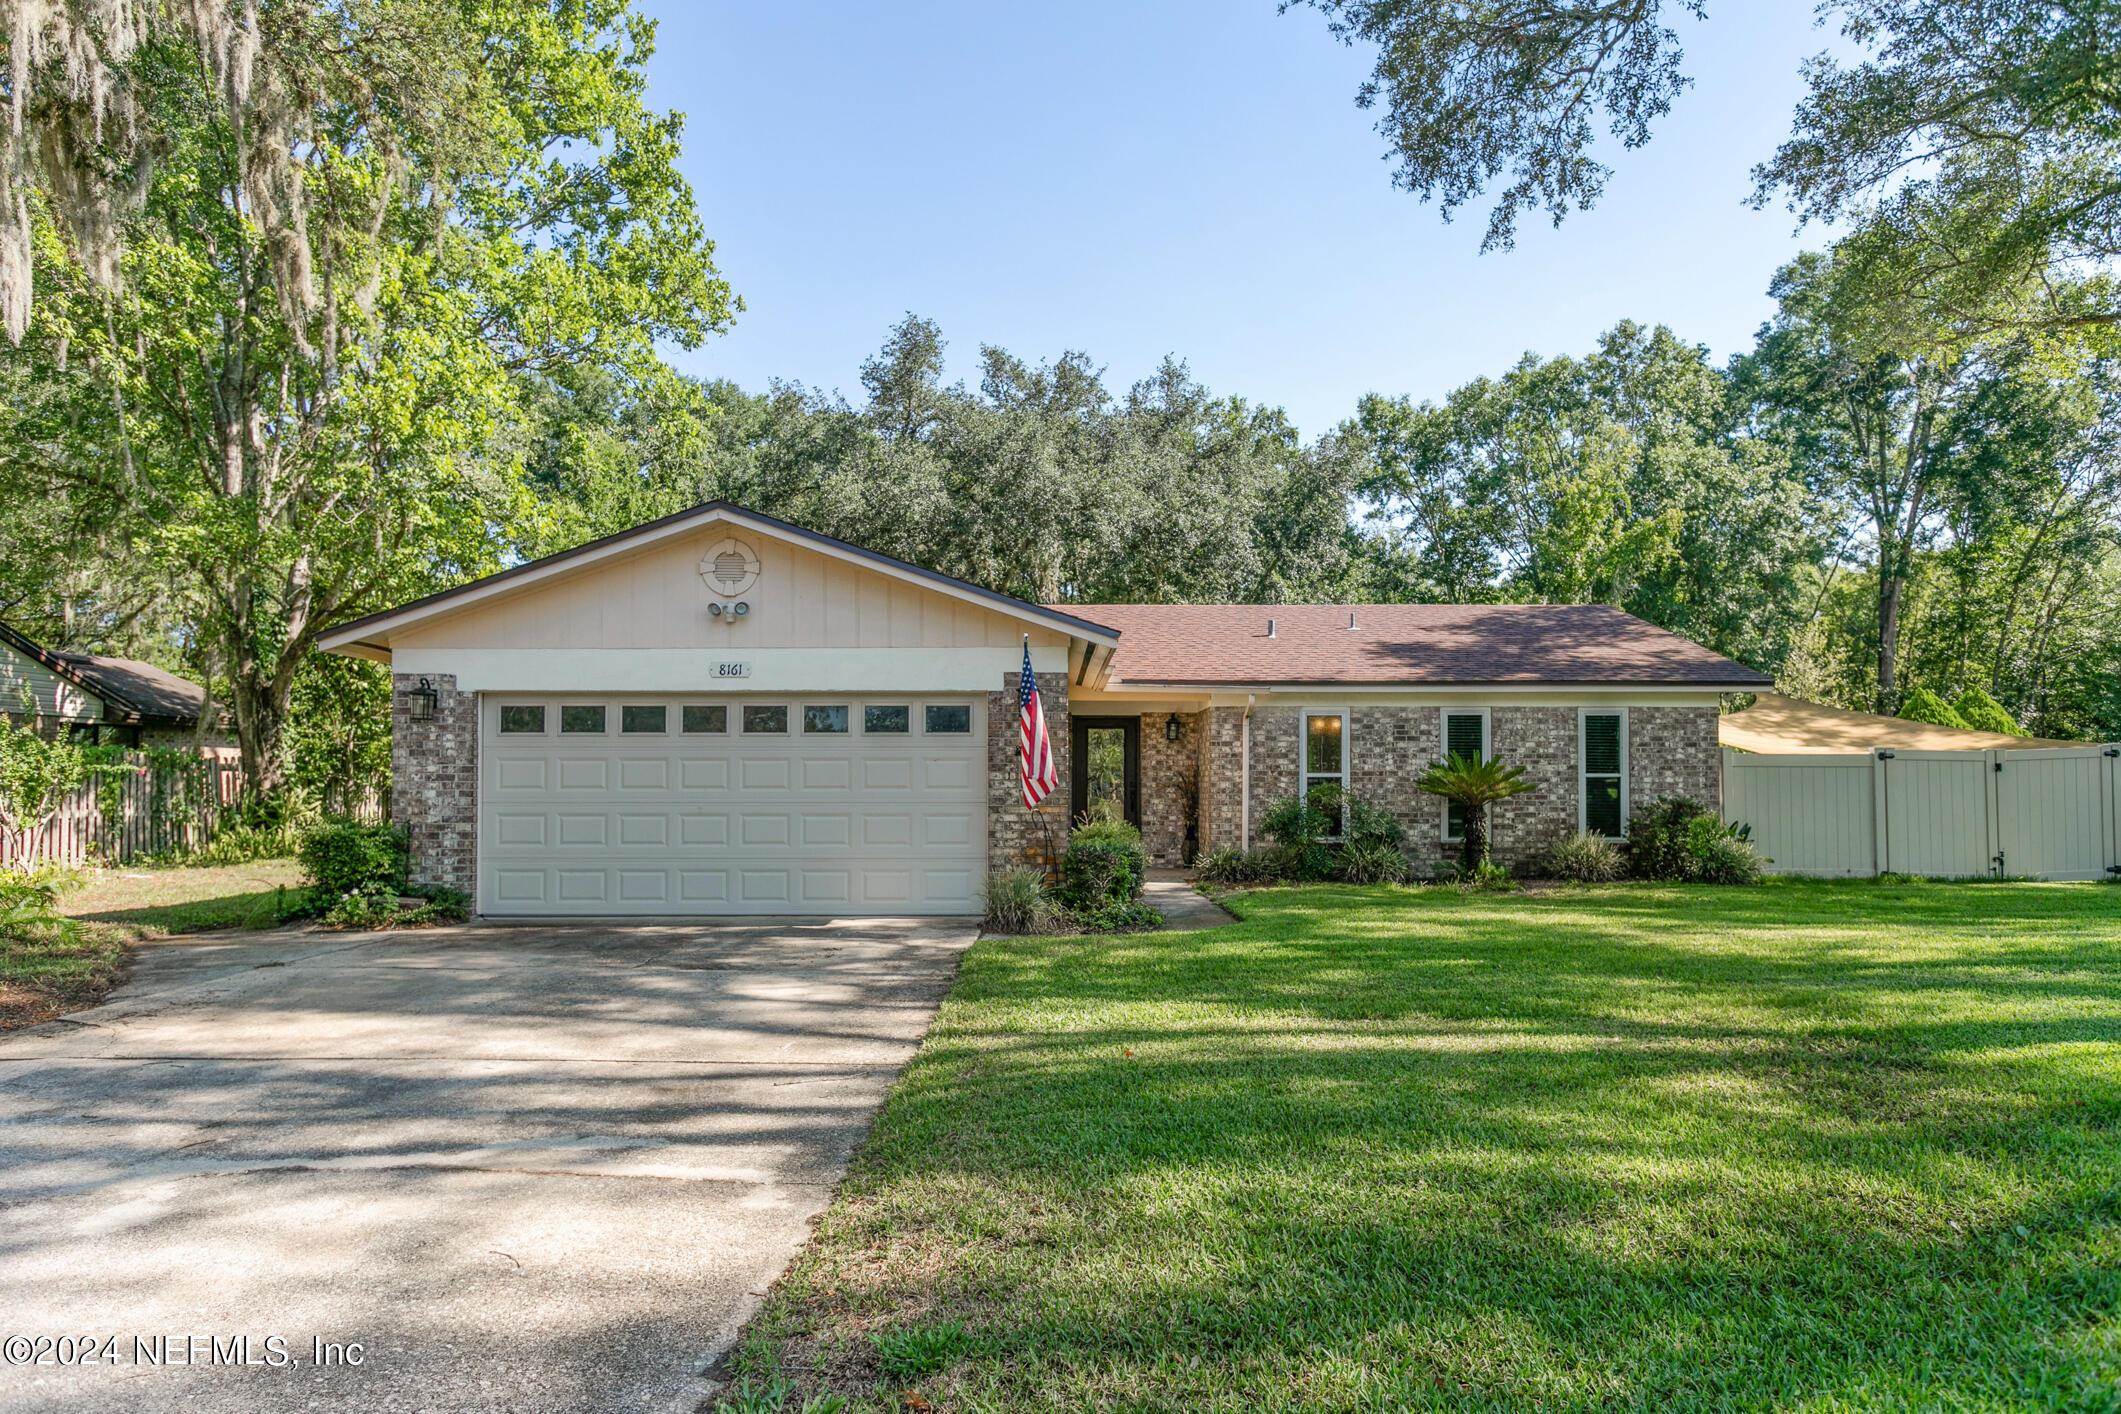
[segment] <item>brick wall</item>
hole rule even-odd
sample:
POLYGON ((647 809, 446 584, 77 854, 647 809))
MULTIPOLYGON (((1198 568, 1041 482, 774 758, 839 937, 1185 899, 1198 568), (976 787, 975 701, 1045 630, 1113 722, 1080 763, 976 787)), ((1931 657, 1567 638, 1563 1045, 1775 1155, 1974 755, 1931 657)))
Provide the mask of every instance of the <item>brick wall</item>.
POLYGON ((416 888, 447 888, 476 895, 476 792, 478 696, 459 692, 453 675, 431 676, 438 698, 434 719, 422 723, 411 720, 406 693, 420 682, 418 675, 394 674, 392 712, 392 819, 407 830, 410 853, 410 884, 416 888))
MULTIPOLYGON (((1578 828, 1578 707, 1496 706, 1490 712, 1492 749, 1508 762, 1524 766, 1535 790, 1494 807, 1490 821, 1494 856, 1519 873, 1536 869, 1551 846, 1578 828)), ((1442 800, 1419 792, 1414 783, 1428 764, 1442 756, 1441 713, 1434 705, 1402 706, 1355 706, 1350 711, 1349 780, 1354 793, 1395 813, 1407 830, 1409 854, 1421 865, 1456 857, 1456 846, 1442 843, 1442 800)), ((1630 707, 1629 712, 1629 785, 1631 804, 1638 807, 1661 795, 1685 794, 1718 809, 1720 779, 1716 707, 1630 707)), ((1241 843, 1241 708, 1215 708, 1201 744, 1207 754, 1203 849, 1241 843)), ((1252 724, 1252 843, 1259 846, 1258 821, 1269 803, 1296 792, 1302 708, 1255 709, 1252 724)))
MULTIPOLYGON (((1186 832, 1186 787, 1189 778, 1206 781, 1202 773, 1208 734, 1208 713, 1180 714, 1181 736, 1176 743, 1166 740, 1167 713, 1142 716, 1140 726, 1141 757, 1140 776, 1141 829, 1151 863, 1160 867, 1177 867, 1186 862, 1183 856, 1186 832)), ((1204 815, 1206 800, 1202 790, 1200 806, 1204 815)), ((1199 839, 1207 839, 1205 825, 1199 839)))
POLYGON ((1035 673, 1059 779, 1036 813, 1023 806, 1018 733, 1018 673, 1005 675, 1001 691, 989 694, 987 707, 989 759, 989 866, 996 870, 1020 866, 1051 867, 1058 861, 1048 852, 1065 848, 1071 795, 1070 754, 1071 733, 1067 673, 1035 673))

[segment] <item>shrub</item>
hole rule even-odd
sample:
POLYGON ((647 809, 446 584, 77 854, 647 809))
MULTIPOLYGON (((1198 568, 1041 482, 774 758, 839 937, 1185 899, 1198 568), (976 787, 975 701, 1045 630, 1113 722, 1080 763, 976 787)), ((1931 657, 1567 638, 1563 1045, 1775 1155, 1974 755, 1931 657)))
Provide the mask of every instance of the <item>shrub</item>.
POLYGON ((1978 686, 1968 688, 1953 704, 1953 708, 1969 727, 1979 730, 2021 737, 2026 734, 2015 718, 1990 694, 1978 686))
POLYGON ((393 897, 404 888, 407 859, 404 833, 393 826, 340 821, 327 824, 310 833, 302 843, 299 856, 308 883, 321 899, 335 899, 362 889, 387 890, 393 897))
POLYGON ((1728 885, 1747 885, 1757 883, 1762 875, 1763 860, 1749 840, 1746 828, 1732 828, 1710 815, 1701 815, 1689 822, 1686 839, 1689 878, 1697 882, 1728 885))
POLYGON ((1110 901, 1127 902, 1139 897, 1148 866, 1139 831, 1124 822, 1097 822, 1075 828, 1061 860, 1059 896, 1072 909, 1094 909, 1110 901))
POLYGON ((1917 687, 1908 693, 1898 714, 1902 719, 1964 730, 1969 724, 1951 705, 1927 688, 1917 687))
POLYGON ((1410 876, 1410 866, 1403 852, 1396 843, 1371 841, 1352 841, 1340 851, 1337 862, 1338 876, 1342 881, 1353 884, 1404 883, 1410 876))
POLYGON ((56 911, 56 902, 61 892, 71 881, 71 875, 65 871, 46 866, 33 869, 10 868, 0 869, 0 936, 25 934, 57 925, 61 920, 56 911))
POLYGON ((1025 868, 996 870, 989 874, 983 886, 984 928, 994 933, 1026 935, 1052 931, 1055 921, 1052 903, 1047 896, 1041 871, 1025 868))
POLYGON ((399 895, 394 887, 375 883, 367 883, 337 895, 323 915, 323 922, 330 927, 363 930, 377 929, 395 924, 399 919, 399 895))
POLYGON ((1402 849, 1405 841, 1405 830, 1400 820, 1387 810, 1360 797, 1350 795, 1345 798, 1346 822, 1346 844, 1349 849, 1386 847, 1397 853, 1402 849))
POLYGON ((1198 860, 1195 867, 1196 877, 1202 882, 1223 885, 1238 885, 1257 882, 1260 876, 1256 862, 1251 854, 1231 846, 1223 846, 1210 851, 1198 860))
POLYGON ((1315 845, 1328 828, 1326 810, 1338 807, 1341 795, 1335 787, 1315 790, 1310 797, 1284 797, 1269 804, 1261 816, 1259 827, 1262 836, 1285 848, 1302 849, 1315 845))
POLYGON ((1526 767, 1505 765, 1499 757, 1482 758, 1476 753, 1453 753, 1429 766, 1416 783, 1418 790, 1460 805, 1465 823, 1460 862, 1462 872, 1470 873, 1489 858, 1490 838, 1488 811, 1491 805, 1537 789, 1535 785, 1523 779, 1526 767))
POLYGON ((1607 837, 1587 831, 1579 831, 1570 835, 1552 848, 1545 861, 1546 872, 1558 879, 1582 883, 1603 883, 1619 879, 1626 871, 1626 862, 1618 845, 1607 837))
POLYGON ((1636 811, 1630 823, 1627 850, 1629 872, 1636 878, 1653 881, 1683 881, 1691 875, 1687 845, 1689 825, 1697 818, 1713 818, 1705 806, 1691 798, 1678 796, 1661 797, 1636 811))
POLYGON ((1507 867, 1489 857, 1468 868, 1460 861, 1447 865, 1441 877, 1446 881, 1468 891, 1499 892, 1515 889, 1516 882, 1507 867))

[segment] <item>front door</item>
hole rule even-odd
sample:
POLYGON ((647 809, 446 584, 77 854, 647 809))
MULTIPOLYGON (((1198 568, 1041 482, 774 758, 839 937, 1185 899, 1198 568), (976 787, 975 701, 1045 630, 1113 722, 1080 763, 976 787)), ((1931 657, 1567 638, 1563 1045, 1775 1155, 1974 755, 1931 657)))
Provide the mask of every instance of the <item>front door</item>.
POLYGON ((1140 823, 1139 791, 1140 717, 1073 717, 1071 723, 1072 776, 1071 791, 1071 821, 1122 819, 1138 828, 1140 823))

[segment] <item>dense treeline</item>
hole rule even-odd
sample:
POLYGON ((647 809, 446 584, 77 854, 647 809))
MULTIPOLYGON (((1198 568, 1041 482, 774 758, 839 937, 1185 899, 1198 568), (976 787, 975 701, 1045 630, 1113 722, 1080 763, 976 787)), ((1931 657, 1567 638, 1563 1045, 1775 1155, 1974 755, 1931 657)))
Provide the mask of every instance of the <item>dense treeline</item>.
MULTIPOLYGON (((676 163, 683 122, 644 102, 655 29, 623 0, 553 0, 499 8, 442 0, 46 6, 0 0, 10 96, 0 129, 0 615, 50 644, 152 657, 206 682, 232 715, 253 787, 326 793, 387 764, 385 683, 369 666, 319 660, 312 644, 329 624, 696 502, 721 497, 1041 600, 1551 599, 1612 602, 1772 673, 1792 692, 1844 705, 1935 713, 1951 701, 2041 735, 2121 737, 2121 550, 2117 550, 2116 74, 2103 0, 2082 15, 2013 0, 1836 0, 1860 57, 1812 65, 1790 143, 1756 174, 1799 215, 1842 222, 1842 240, 1772 276, 1777 311, 1749 350, 1721 363, 1677 331, 1619 323, 1589 350, 1546 350, 1424 401, 1380 389, 1307 440, 1273 404, 1204 389, 1176 358, 1124 388, 1081 352, 1042 362, 983 347, 971 381, 946 380, 942 331, 912 315, 891 332, 852 393, 696 382, 665 362, 739 314, 676 163)), ((1598 196, 1589 108, 1643 138, 1685 81, 1662 7, 1533 0, 1504 23, 1469 25, 1451 4, 1316 0, 1345 38, 1379 46, 1374 86, 1408 188, 1453 207, 1508 176, 1489 236, 1506 245, 1518 211, 1562 216, 1598 196)))

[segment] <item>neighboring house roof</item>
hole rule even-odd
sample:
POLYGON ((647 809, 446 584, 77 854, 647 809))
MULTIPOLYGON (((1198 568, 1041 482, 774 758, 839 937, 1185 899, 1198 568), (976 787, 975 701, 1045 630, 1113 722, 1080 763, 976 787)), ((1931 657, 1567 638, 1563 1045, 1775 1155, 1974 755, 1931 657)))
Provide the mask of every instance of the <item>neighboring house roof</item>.
POLYGON ((1772 693, 1760 693, 1752 706, 1720 718, 1721 745, 1762 754, 1856 754, 1880 749, 1923 750, 2026 749, 2077 746, 2082 743, 1945 727, 1887 716, 1846 710, 1772 693))
POLYGON ((1505 604, 1224 605, 1090 604, 1068 607, 1118 629, 1122 638, 1111 663, 1112 679, 1132 684, 1211 685, 1452 685, 1521 684, 1667 686, 1744 691, 1773 685, 1770 678, 1612 607, 1505 604))
POLYGON ((407 603, 340 624, 320 636, 319 647, 329 652, 368 648, 390 632, 582 568, 606 558, 640 548, 720 522, 779 537, 912 583, 919 584, 1099 643, 1110 644, 1116 632, 1063 606, 1039 605, 724 501, 706 503, 407 603))
POLYGON ((44 648, 5 625, 0 625, 0 640, 43 665, 47 669, 104 701, 106 720, 128 725, 140 724, 188 727, 196 724, 207 699, 204 688, 147 662, 129 659, 58 651, 44 648))

